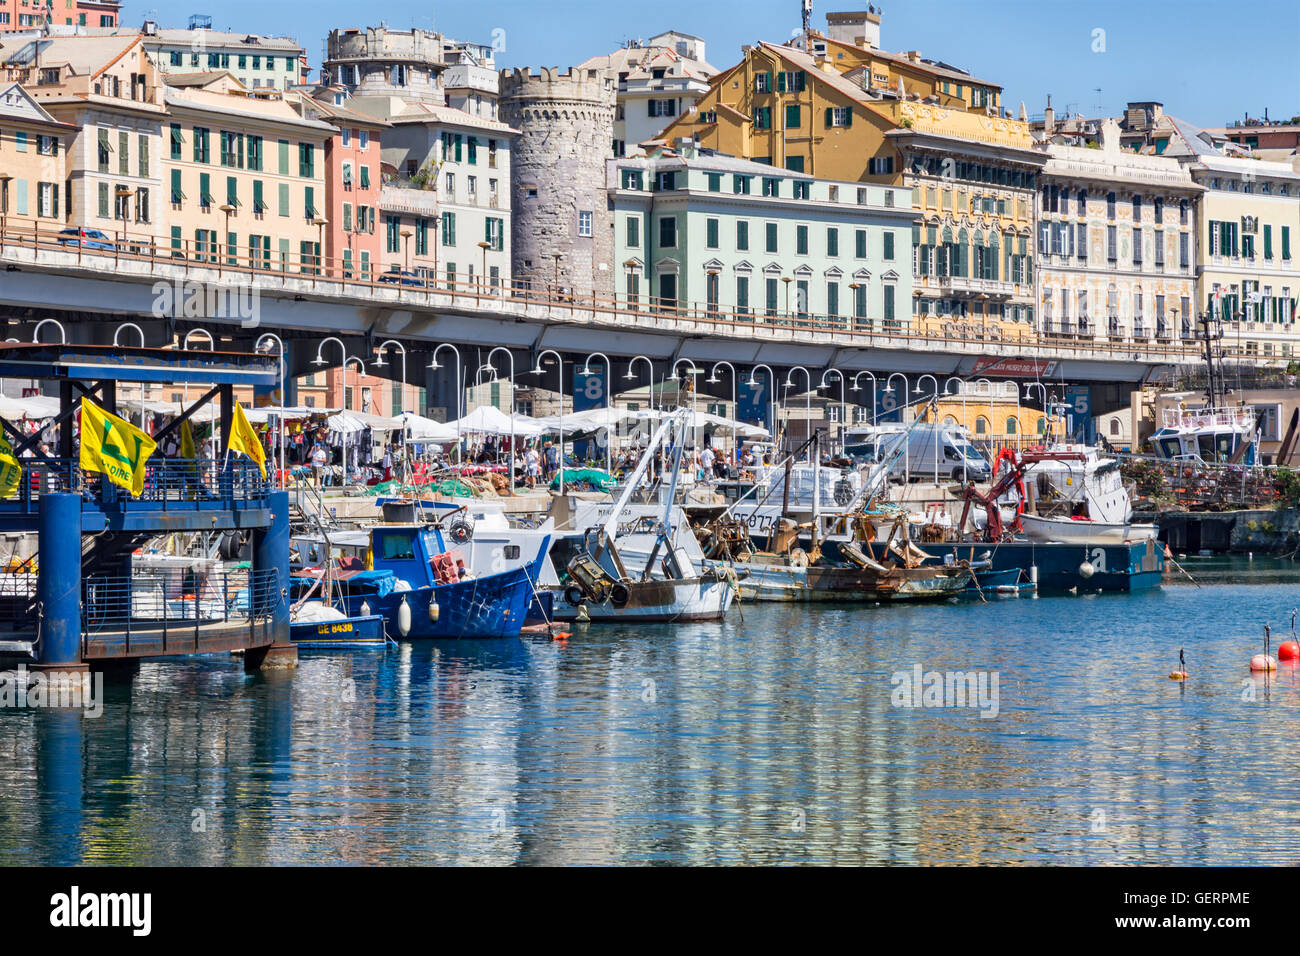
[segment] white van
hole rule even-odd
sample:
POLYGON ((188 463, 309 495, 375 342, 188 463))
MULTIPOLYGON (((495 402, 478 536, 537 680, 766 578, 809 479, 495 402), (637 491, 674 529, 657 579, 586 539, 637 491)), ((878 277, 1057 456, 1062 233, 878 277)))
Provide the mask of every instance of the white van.
POLYGON ((937 477, 940 482, 965 480, 983 483, 992 479, 991 463, 969 442, 964 430, 957 426, 920 423, 909 431, 905 425, 883 425, 852 431, 847 436, 846 453, 860 463, 883 461, 893 455, 907 434, 907 449, 890 468, 890 479, 896 481, 928 481, 937 477))

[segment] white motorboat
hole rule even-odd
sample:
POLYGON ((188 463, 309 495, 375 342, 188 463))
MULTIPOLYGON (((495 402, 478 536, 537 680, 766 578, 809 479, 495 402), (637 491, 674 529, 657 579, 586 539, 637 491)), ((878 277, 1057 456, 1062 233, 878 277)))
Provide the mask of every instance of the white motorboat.
POLYGON ((1060 517, 1043 517, 1024 514, 1019 517, 1026 538, 1036 541, 1092 545, 1119 544, 1155 539, 1157 531, 1156 526, 1151 524, 1111 523, 1082 518, 1060 517))

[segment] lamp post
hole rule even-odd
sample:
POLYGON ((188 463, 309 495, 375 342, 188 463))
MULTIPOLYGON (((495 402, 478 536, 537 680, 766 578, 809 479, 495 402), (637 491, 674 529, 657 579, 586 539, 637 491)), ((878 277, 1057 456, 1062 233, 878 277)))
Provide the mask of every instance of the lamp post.
POLYGON ((1038 389, 1044 413, 1044 431, 1045 437, 1050 437, 1050 424, 1048 420, 1050 413, 1048 406, 1048 393, 1046 387, 1040 382, 1036 381, 1025 385, 1024 397, 1027 402, 1032 398, 1032 389, 1038 389))
MULTIPOLYGON (((794 371, 802 371, 805 376, 807 388, 805 395, 806 400, 805 425, 805 438, 812 438, 811 399, 812 388, 810 372, 804 366, 792 366, 783 387, 792 388, 795 384, 792 379, 794 371)), ((810 444, 809 448, 810 462, 815 453, 810 444)))
MULTIPOLYGON (((934 484, 938 486, 938 438, 939 434, 938 423, 938 409, 935 405, 935 421, 931 424, 934 426, 933 433, 934 484)), ((921 381, 925 378, 930 378, 933 384, 932 396, 937 404, 938 390, 938 381, 934 375, 926 373, 919 376, 914 387, 914 394, 918 395, 922 394, 921 387, 921 381)))
MULTIPOLYGON (((903 381, 902 394, 903 398, 902 407, 899 407, 899 420, 902 424, 904 417, 904 410, 908 403, 908 380, 905 374, 896 372, 888 376, 883 394, 894 395, 895 390, 892 384, 893 377, 900 377, 903 381)), ((905 439, 904 453, 905 471, 905 484, 910 484, 910 440, 905 439)))
POLYGON ((843 372, 836 368, 831 367, 824 371, 819 389, 828 387, 827 376, 832 373, 836 375, 840 383, 841 411, 840 444, 841 455, 846 454, 847 415, 846 388, 845 378, 843 372))
MULTIPOLYGON (((966 407, 966 381, 956 376, 950 376, 945 381, 943 388, 943 395, 948 396, 956 393, 950 392, 949 387, 954 381, 958 383, 962 406, 962 419, 961 426, 963 430, 967 430, 966 407)), ((967 484, 967 458, 964 446, 961 451, 963 479, 963 484, 967 484)))
POLYGON ((625 374, 624 378, 630 381, 636 379, 632 370, 637 361, 643 361, 647 364, 649 373, 648 378, 648 389, 650 408, 652 412, 655 410, 655 405, 653 389, 654 383, 654 365, 652 360, 645 356, 638 354, 629 360, 627 373, 625 374))
POLYGON ((560 354, 552 349, 546 349, 537 355, 537 363, 531 373, 540 376, 544 373, 541 363, 543 358, 549 354, 555 356, 557 362, 558 382, 560 402, 558 455, 559 459, 558 476, 560 496, 564 495, 564 482, 563 473, 565 464, 564 443, 564 427, 563 360, 560 354))
MULTIPOLYGON (((389 339, 379 344, 376 348, 378 357, 374 364, 379 367, 385 367, 384 349, 391 345, 399 350, 401 357, 401 383, 400 400, 404 407, 406 395, 405 391, 407 384, 407 351, 401 343, 395 340, 389 339)), ((408 477, 406 473, 410 461, 407 453, 406 424, 404 420, 402 433, 403 472, 404 480, 408 477)))
POLYGON ((66 332, 64 327, 58 320, 51 318, 45 318, 38 322, 33 331, 33 344, 40 344, 40 330, 47 324, 52 324, 59 330, 61 338, 60 344, 67 345, 66 332))
POLYGON ((14 179, 13 175, 7 172, 0 172, 0 247, 2 249, 7 233, 8 195, 9 183, 14 179))
MULTIPOLYGON (((130 188, 119 185, 114 190, 116 210, 115 210, 122 222, 122 228, 119 234, 120 240, 115 249, 115 253, 119 251, 121 246, 125 244, 126 238, 126 227, 129 221, 128 217, 127 200, 131 194, 130 188)), ((218 255, 219 275, 220 273, 220 255, 218 255)), ((229 217, 227 213, 227 223, 229 217)))
POLYGON ((487 267, 486 258, 488 250, 491 248, 491 243, 485 240, 477 243, 478 248, 482 249, 482 270, 479 281, 480 295, 487 289, 487 267))
POLYGON ((230 255, 229 228, 231 215, 237 211, 235 206, 228 202, 218 207, 225 217, 225 233, 218 246, 218 271, 220 276, 224 264, 234 264, 227 261, 230 255), (224 256, 222 251, 224 246, 224 256))
MULTIPOLYGON (((333 335, 324 339, 319 343, 317 357, 311 361, 315 365, 325 365, 326 363, 323 357, 323 346, 331 342, 336 343, 339 347, 343 358, 342 366, 343 412, 349 411, 347 399, 347 370, 349 361, 356 361, 361 367, 362 372, 364 375, 364 363, 359 359, 349 357, 345 345, 341 340, 333 335)), ((347 448, 345 443, 342 454, 343 465, 342 482, 345 489, 348 478, 347 448)))
POLYGON ((629 311, 637 311, 639 307, 639 292, 633 295, 633 285, 632 281, 636 276, 636 271, 639 267, 638 262, 634 259, 629 259, 623 264, 627 272, 627 281, 625 289, 625 297, 629 311))
MULTIPOLYGON (((989 416, 989 438, 990 450, 992 453, 993 445, 993 425, 995 417, 993 401, 994 397, 993 390, 993 384, 990 379, 983 377, 976 380, 976 385, 983 385, 987 390, 989 400, 988 404, 989 416)), ((994 457, 991 453, 990 460, 994 457)))
MULTIPOLYGON (((125 322, 118 325, 114 332, 113 343, 114 348, 120 347, 119 338, 123 328, 133 328, 140 338, 140 348, 146 347, 146 337, 140 326, 132 322, 125 322)), ((140 405, 140 428, 146 431, 145 414, 145 395, 146 383, 139 383, 140 393, 139 397, 140 405)))
POLYGON ((790 284, 794 279, 791 277, 783 276, 781 280, 784 285, 785 293, 785 313, 787 323, 791 323, 792 319, 789 306, 789 298, 790 284))
POLYGON ((400 230, 400 236, 403 241, 405 257, 405 271, 410 273, 410 241, 414 234, 412 230, 406 229, 400 230))
POLYGON ((767 373, 770 396, 767 402, 767 414, 772 430, 769 437, 773 438, 773 452, 775 456, 775 434, 777 413, 776 413, 775 390, 775 373, 769 365, 760 362, 751 368, 750 377, 745 384, 749 389, 757 389, 760 385, 756 378, 756 372, 760 369, 764 369, 767 373))
POLYGON ((263 342, 272 341, 278 346, 278 363, 280 370, 280 398, 281 414, 276 415, 279 434, 280 466, 280 480, 279 487, 283 487, 284 475, 286 467, 286 455, 285 422, 282 414, 287 395, 287 358, 284 342, 278 335, 272 332, 267 332, 258 337, 254 347, 256 351, 261 351, 263 342))
POLYGON ((318 215, 312 220, 312 224, 318 228, 318 239, 317 246, 314 257, 314 265, 313 274, 317 276, 322 274, 322 269, 323 229, 329 222, 322 216, 318 215))
POLYGON ((510 391, 511 450, 510 455, 510 489, 513 496, 515 489, 515 469, 516 453, 515 420, 515 369, 512 351, 504 347, 498 346, 490 351, 486 359, 486 366, 492 368, 495 374, 495 368, 491 365, 494 355, 498 352, 502 352, 507 356, 509 363, 510 391))
MULTIPOLYGON (((701 431, 698 421, 698 403, 696 383, 692 377, 691 385, 692 401, 692 441, 698 455, 701 442, 701 431)), ((683 363, 688 363, 689 367, 687 374, 693 376, 698 375, 701 369, 696 366, 693 359, 678 358, 673 364, 671 374, 675 381, 678 379, 678 367, 683 363)), ((680 408, 680 388, 678 404, 680 408)))
POLYGON ((869 371, 863 370, 855 374, 850 391, 860 391, 859 380, 864 375, 870 377, 873 383, 872 388, 872 424, 873 430, 877 423, 877 394, 878 384, 875 374, 869 371))
MULTIPOLYGON (((188 352, 191 337, 197 334, 208 337, 209 351, 215 351, 215 338, 207 329, 195 327, 187 331, 182 341, 182 349, 188 352)), ((219 443, 219 429, 213 427, 213 433, 214 451, 219 443)), ((189 382, 187 381, 184 387, 184 403, 188 408, 188 392, 189 382)))
POLYGON ((431 370, 437 370, 443 367, 437 362, 437 354, 444 348, 452 350, 456 357, 456 380, 457 384, 456 403, 457 445, 458 458, 461 458, 463 464, 462 429, 461 420, 464 416, 463 411, 464 407, 462 377, 463 366, 461 356, 457 347, 451 344, 443 343, 434 348, 431 358, 431 363, 427 368, 431 370))
MULTIPOLYGON (((606 368, 606 380, 604 384, 605 407, 608 412, 611 406, 612 374, 612 364, 607 356, 601 352, 592 352, 585 360, 582 374, 587 375, 593 374, 590 369, 590 363, 593 358, 598 357, 604 361, 606 368)), ((612 464, 610 427, 607 421, 605 429, 605 439, 607 467, 606 471, 612 475, 612 464)))
POLYGON ((715 384, 719 382, 716 375, 718 368, 725 365, 731 373, 732 387, 732 448, 731 453, 733 462, 738 462, 737 408, 737 385, 738 373, 730 361, 722 360, 714 364, 710 373, 710 378, 705 381, 711 384, 715 384))

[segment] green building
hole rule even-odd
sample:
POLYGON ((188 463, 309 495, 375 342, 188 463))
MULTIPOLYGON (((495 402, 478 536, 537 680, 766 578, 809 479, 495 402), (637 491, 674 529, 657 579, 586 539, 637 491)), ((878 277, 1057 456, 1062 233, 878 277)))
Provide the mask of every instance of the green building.
POLYGON ((906 189, 855 182, 828 181, 680 143, 645 156, 609 160, 607 184, 614 218, 618 302, 627 310, 677 310, 740 323, 774 323, 875 331, 906 331, 911 315, 914 226, 919 222, 906 189))

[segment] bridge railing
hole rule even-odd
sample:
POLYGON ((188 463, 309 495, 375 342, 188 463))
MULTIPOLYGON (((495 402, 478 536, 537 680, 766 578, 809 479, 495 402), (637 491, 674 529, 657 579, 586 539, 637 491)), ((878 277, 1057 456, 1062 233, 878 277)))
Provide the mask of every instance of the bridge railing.
POLYGON ((224 459, 168 459, 155 456, 146 463, 142 494, 136 498, 127 490, 112 484, 101 473, 82 470, 79 459, 19 459, 24 473, 12 497, 0 500, 0 513, 36 514, 42 495, 53 493, 79 492, 86 501, 102 504, 111 498, 117 501, 154 503, 161 511, 192 510, 200 506, 232 507, 266 502, 271 490, 271 481, 263 478, 255 463, 241 456, 224 459))
POLYGON ((63 233, 54 227, 11 221, 0 229, 0 252, 14 248, 75 254, 77 263, 115 269, 123 263, 144 263, 156 277, 208 280, 244 279, 260 289, 268 283, 299 289, 302 282, 320 293, 371 299, 377 291, 392 294, 397 301, 434 308, 460 307, 499 312, 538 309, 550 313, 682 332, 775 338, 824 335, 850 347, 900 347, 920 350, 968 345, 982 351, 993 345, 1063 354, 1090 353, 1129 359, 1138 353, 1148 360, 1176 362, 1197 361, 1199 354, 1196 343, 1099 340, 1041 330, 996 319, 956 323, 930 317, 811 313, 787 308, 728 308, 720 304, 678 301, 641 295, 602 296, 580 293, 557 282, 534 286, 526 280, 507 281, 438 266, 408 269, 389 263, 385 272, 373 265, 304 251, 274 252, 267 246, 256 250, 186 238, 168 240, 156 235, 123 231, 89 237, 63 233))
POLYGON ((145 642, 151 654, 196 653, 202 649, 203 629, 223 625, 248 626, 250 630, 270 620, 279 597, 280 581, 277 569, 241 569, 203 572, 184 568, 136 570, 129 575, 94 575, 82 580, 83 650, 84 657, 130 656, 145 642))

